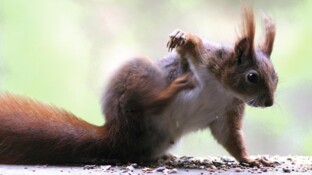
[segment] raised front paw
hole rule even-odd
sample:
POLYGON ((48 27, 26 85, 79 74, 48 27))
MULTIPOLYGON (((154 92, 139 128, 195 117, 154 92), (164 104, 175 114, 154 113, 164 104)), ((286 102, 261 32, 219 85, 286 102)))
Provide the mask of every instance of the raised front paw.
POLYGON ((171 51, 178 46, 181 46, 186 44, 186 33, 179 29, 177 29, 173 31, 169 36, 170 37, 168 42, 167 43, 168 51, 171 51))

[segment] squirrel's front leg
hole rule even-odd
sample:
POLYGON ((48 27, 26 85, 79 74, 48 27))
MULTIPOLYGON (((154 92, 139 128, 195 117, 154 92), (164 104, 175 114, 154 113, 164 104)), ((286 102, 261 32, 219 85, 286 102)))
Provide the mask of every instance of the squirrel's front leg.
POLYGON ((198 65, 203 62, 202 57, 204 53, 203 51, 205 50, 204 45, 202 39, 198 36, 190 33, 186 33, 178 29, 176 29, 168 36, 170 37, 168 42, 167 45, 169 51, 173 50, 175 48, 177 52, 181 57, 183 59, 190 59, 194 65, 198 65))
POLYGON ((226 111, 225 116, 219 117, 210 125, 211 133, 216 139, 235 159, 241 163, 249 164, 247 165, 252 166, 258 166, 262 165, 267 166, 273 166, 275 165, 264 158, 253 159, 249 156, 243 135, 242 126, 242 120, 244 109, 244 104, 240 102, 235 101, 230 105, 226 111))

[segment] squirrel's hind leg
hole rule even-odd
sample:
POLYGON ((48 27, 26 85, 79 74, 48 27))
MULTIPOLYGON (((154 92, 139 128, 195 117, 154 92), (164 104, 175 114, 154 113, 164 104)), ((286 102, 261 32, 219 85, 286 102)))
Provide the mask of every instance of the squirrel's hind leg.
POLYGON ((164 139, 163 133, 158 131, 156 126, 158 121, 151 122, 150 117, 155 115, 161 113, 174 97, 182 90, 193 87, 192 74, 188 73, 181 76, 169 83, 161 69, 150 60, 143 58, 135 58, 123 65, 112 79, 103 98, 103 104, 106 120, 106 125, 113 126, 107 132, 112 134, 115 139, 114 140, 113 147, 109 157, 111 157, 123 160, 138 161, 146 161, 155 159, 160 153, 155 150, 158 146, 156 145, 162 145, 169 140, 164 139))
POLYGON ((123 65, 111 81, 105 94, 103 99, 104 109, 105 113, 107 117, 114 115, 116 115, 117 106, 119 106, 119 112, 125 113, 127 111, 135 111, 142 110, 145 112, 160 112, 176 95, 179 91, 186 89, 190 89, 194 87, 193 79, 191 73, 184 74, 168 84, 165 76, 161 69, 150 60, 146 58, 135 58, 123 65), (115 112, 110 110, 115 109, 115 112), (113 112, 116 114, 111 114, 113 112))

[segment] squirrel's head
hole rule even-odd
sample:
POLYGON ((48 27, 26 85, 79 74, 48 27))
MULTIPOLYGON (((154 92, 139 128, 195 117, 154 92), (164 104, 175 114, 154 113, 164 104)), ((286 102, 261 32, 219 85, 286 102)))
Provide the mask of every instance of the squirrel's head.
POLYGON ((273 105, 274 101, 274 93, 276 89, 278 81, 278 76, 271 62, 270 57, 272 52, 275 35, 275 24, 271 17, 264 17, 264 41, 257 47, 254 46, 255 25, 254 21, 253 10, 245 7, 242 15, 243 19, 242 21, 241 36, 238 37, 237 41, 234 45, 231 55, 231 60, 224 66, 224 73, 221 78, 224 84, 239 98, 251 106, 260 107, 268 107, 273 105))

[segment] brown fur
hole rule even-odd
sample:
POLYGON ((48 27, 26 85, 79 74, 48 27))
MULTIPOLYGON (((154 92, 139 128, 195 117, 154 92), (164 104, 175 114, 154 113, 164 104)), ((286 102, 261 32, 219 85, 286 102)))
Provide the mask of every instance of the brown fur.
POLYGON ((154 128, 154 124, 149 122, 151 114, 156 114, 161 112, 166 106, 177 94, 180 90, 190 89, 194 87, 191 74, 185 74, 175 79, 169 84, 160 69, 149 60, 145 58, 136 58, 122 66, 110 83, 103 98, 103 107, 106 118, 106 122, 105 126, 114 126, 109 137, 112 141, 110 151, 105 153, 106 154, 100 157, 111 158, 122 160, 141 161, 154 159, 153 154, 153 148, 158 145, 150 139, 162 139, 161 133, 157 133, 158 131, 154 128))
POLYGON ((33 101, 33 100, 7 94, 3 94, 0 98, 0 118, 1 122, 0 137, 1 142, 0 147, 0 163, 22 163, 26 164, 41 163, 57 163, 71 162, 75 163, 79 159, 87 159, 98 151, 96 139, 101 137, 102 133, 100 128, 89 124, 79 119, 72 114, 60 109, 33 101))

